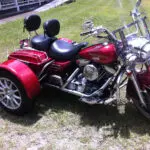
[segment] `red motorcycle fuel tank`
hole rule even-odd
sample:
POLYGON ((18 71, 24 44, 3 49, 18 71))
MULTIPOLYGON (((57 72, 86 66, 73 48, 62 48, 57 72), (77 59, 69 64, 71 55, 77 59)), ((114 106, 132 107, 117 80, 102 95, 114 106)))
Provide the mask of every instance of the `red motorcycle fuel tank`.
POLYGON ((104 44, 99 44, 93 45, 84 49, 80 51, 79 55, 83 58, 86 59, 91 60, 97 63, 108 64, 109 64, 116 61, 117 60, 116 49, 114 44, 110 43, 106 43, 104 44))

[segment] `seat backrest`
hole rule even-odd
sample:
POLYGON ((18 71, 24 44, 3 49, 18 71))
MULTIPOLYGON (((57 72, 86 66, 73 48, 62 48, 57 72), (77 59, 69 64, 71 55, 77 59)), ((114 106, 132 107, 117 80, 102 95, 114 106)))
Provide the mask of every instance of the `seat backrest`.
POLYGON ((24 18, 24 29, 25 29, 29 32, 35 31, 39 28, 41 24, 41 20, 40 16, 36 15, 37 14, 33 14, 24 18))
POLYGON ((58 33, 59 35, 60 28, 60 24, 58 20, 56 19, 52 19, 47 21, 43 24, 44 34, 45 34, 50 37, 53 37, 57 35, 58 33))

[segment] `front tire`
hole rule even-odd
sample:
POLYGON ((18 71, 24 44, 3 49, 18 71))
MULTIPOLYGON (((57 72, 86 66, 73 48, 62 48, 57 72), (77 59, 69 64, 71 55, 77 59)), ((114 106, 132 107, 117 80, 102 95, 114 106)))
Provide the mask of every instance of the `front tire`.
POLYGON ((22 85, 17 79, 15 76, 10 73, 6 71, 1 71, 0 74, 0 103, 5 110, 11 113, 18 115, 22 115, 30 111, 32 107, 33 103, 34 102, 30 99, 28 97, 23 86, 22 85))
POLYGON ((145 89, 144 91, 141 90, 145 104, 146 104, 146 107, 142 106, 142 105, 139 98, 135 88, 132 81, 130 79, 127 87, 127 89, 131 92, 127 92, 130 93, 129 96, 131 98, 137 109, 143 116, 150 120, 150 93, 149 89, 145 89))
POLYGON ((135 97, 132 98, 133 101, 136 107, 140 113, 148 119, 150 120, 150 92, 146 91, 142 93, 144 94, 143 95, 145 103, 146 103, 146 107, 142 106, 139 100, 139 98, 135 99, 135 97))

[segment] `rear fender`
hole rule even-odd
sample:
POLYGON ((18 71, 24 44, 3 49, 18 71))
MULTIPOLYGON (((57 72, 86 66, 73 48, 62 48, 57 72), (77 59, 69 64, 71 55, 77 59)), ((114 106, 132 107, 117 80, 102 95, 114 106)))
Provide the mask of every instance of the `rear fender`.
POLYGON ((27 96, 31 99, 37 95, 40 91, 40 84, 37 77, 34 73, 28 66, 21 62, 16 60, 11 60, 13 59, 3 62, 5 63, 0 64, 0 70, 4 70, 9 72, 17 78, 18 80, 23 86, 26 92, 27 96))

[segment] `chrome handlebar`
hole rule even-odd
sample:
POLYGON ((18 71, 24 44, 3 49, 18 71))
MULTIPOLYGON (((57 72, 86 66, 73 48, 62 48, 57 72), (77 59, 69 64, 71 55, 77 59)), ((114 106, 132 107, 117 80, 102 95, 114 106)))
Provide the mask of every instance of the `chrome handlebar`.
POLYGON ((85 36, 89 35, 94 36, 98 35, 103 32, 104 32, 104 28, 101 26, 97 26, 99 27, 93 27, 90 31, 84 32, 81 33, 80 36, 85 36))
POLYGON ((104 33, 108 35, 110 39, 116 42, 117 40, 117 39, 112 32, 111 33, 108 29, 101 26, 97 26, 99 27, 94 27, 90 30, 86 32, 83 32, 79 35, 82 36, 86 36, 85 39, 91 36, 98 38, 102 38, 100 36, 101 33, 104 33))

